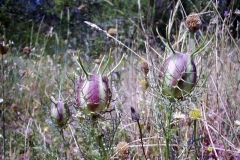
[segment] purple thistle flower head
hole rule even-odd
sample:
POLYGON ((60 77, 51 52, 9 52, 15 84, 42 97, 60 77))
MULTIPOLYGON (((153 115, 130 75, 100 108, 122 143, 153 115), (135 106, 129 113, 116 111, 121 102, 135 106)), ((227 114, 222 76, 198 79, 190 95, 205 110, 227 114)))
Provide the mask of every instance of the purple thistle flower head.
POLYGON ((159 79, 160 85, 162 88, 162 92, 163 94, 172 98, 180 98, 188 94, 192 90, 196 83, 197 79, 197 73, 195 64, 190 54, 184 54, 180 52, 176 52, 175 54, 171 54, 169 58, 164 62, 163 66, 160 70, 159 79))
POLYGON ((97 113, 98 113, 105 109, 109 106, 111 98, 111 91, 109 87, 109 84, 107 76, 104 76, 96 74, 90 74, 89 76, 88 74, 88 79, 89 80, 85 79, 80 80, 79 76, 76 80, 76 94, 77 104, 84 112, 88 114, 92 112, 97 113))
POLYGON ((65 104, 62 100, 58 100, 54 102, 51 106, 51 111, 50 109, 51 117, 54 123, 60 127, 63 127, 67 122, 70 116, 70 112, 68 104, 65 104))

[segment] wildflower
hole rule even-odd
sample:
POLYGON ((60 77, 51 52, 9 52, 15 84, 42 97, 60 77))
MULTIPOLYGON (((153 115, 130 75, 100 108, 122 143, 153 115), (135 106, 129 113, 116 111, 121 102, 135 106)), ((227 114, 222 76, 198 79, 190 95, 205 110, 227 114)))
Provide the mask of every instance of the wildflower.
POLYGON ((77 105, 86 113, 88 114, 92 112, 97 113, 98 113, 105 109, 109 106, 111 98, 111 91, 109 87, 108 80, 107 76, 95 75, 92 74, 88 76, 88 79, 82 79, 80 84, 80 80, 79 76, 76 80, 77 105))
POLYGON ((46 133, 49 129, 49 126, 45 126, 44 130, 46 133))
POLYGON ((189 112, 189 117, 193 118, 194 119, 195 119, 201 118, 201 111, 199 109, 195 108, 189 112))
POLYGON ((210 154, 211 153, 213 149, 209 147, 208 146, 207 150, 210 154))
POLYGON ((186 23, 186 25, 190 32, 194 33, 198 31, 202 24, 202 23, 198 14, 196 13, 191 13, 191 14, 187 16, 186 23))
POLYGON ((234 121, 235 125, 240 126, 240 121, 238 120, 236 120, 234 121))
POLYGON ((196 83, 197 79, 197 72, 195 64, 190 54, 184 54, 180 52, 175 52, 175 54, 170 55, 170 57, 164 62, 163 66, 160 70, 159 78, 159 82, 162 88, 162 92, 164 95, 169 96, 175 98, 180 98, 190 93, 191 89, 192 90, 196 83))
POLYGON ((176 112, 173 114, 173 118, 178 119, 185 119, 185 114, 183 114, 180 112, 176 112))
POLYGON ((127 142, 120 142, 117 144, 116 151, 119 157, 125 159, 123 158, 127 158, 130 153, 130 147, 127 142))
POLYGON ((63 127, 67 122, 70 116, 70 112, 68 104, 65 104, 62 100, 58 100, 56 101, 52 101, 54 102, 51 107, 51 111, 50 109, 52 119, 54 123, 60 127, 63 127))
POLYGON ((4 99, 0 98, 0 104, 4 101, 2 100, 4 99))

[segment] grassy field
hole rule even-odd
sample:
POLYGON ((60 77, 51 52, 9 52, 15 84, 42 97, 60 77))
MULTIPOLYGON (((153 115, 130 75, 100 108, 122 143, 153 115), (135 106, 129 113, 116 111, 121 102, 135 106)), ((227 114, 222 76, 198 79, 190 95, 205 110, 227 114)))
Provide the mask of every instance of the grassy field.
MULTIPOLYGON (((191 35, 183 19, 177 31, 168 33, 173 40, 169 42, 173 49, 185 53, 192 53, 199 48, 199 52, 192 57, 196 65, 197 73, 197 81, 193 89, 181 98, 169 97, 163 94, 163 89, 159 81, 159 74, 167 57, 172 54, 172 50, 151 39, 150 34, 139 19, 139 26, 129 46, 120 35, 121 28, 106 32, 93 23, 86 22, 90 28, 104 34, 104 40, 106 45, 102 47, 103 52, 93 57, 88 56, 81 48, 71 48, 68 44, 72 39, 62 40, 56 32, 51 32, 40 40, 36 38, 36 42, 31 42, 30 53, 18 46, 11 44, 7 54, 1 55, 1 109, 1 149, 0 154, 2 159, 45 159, 49 160, 64 159, 106 160, 111 159, 148 159, 153 160, 172 159, 201 159, 240 160, 240 139, 240 112, 238 108, 240 104, 240 41, 238 36, 231 36, 231 16, 234 12, 222 19, 217 10, 202 12, 199 16, 207 14, 211 17, 211 23, 191 35), (111 91, 110 105, 106 104, 99 113, 89 115, 79 107, 77 92, 78 83, 76 80, 79 75, 82 82, 87 78, 85 71, 89 74, 106 75, 108 79, 108 85, 111 91), (55 118, 51 107, 58 107, 60 102, 69 109, 70 113, 57 111, 55 118), (59 123, 59 116, 67 117, 59 123), (131 106, 135 109, 135 113, 131 110, 131 106), (140 49, 140 43, 145 49, 140 49), (139 40, 143 35, 144 39, 139 40)), ((181 7, 177 4, 168 25, 171 31, 171 25, 175 25, 174 20, 174 13, 181 7)), ((31 37, 41 37, 38 32, 31 37)), ((162 39, 167 45, 167 39, 162 39)))

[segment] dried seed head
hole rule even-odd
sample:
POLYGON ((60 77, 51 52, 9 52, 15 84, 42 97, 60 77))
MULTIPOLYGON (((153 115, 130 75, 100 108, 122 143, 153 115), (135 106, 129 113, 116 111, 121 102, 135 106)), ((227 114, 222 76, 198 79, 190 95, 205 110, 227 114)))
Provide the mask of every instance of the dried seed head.
POLYGON ((146 76, 147 75, 149 71, 149 67, 147 62, 145 61, 144 60, 141 64, 141 70, 145 75, 146 76))
POLYGON ((2 43, 0 43, 0 54, 2 54, 2 55, 7 53, 9 48, 9 45, 5 45, 4 42, 2 43))
POLYGON ((23 53, 27 55, 28 56, 31 52, 31 48, 27 46, 23 49, 23 53))
POLYGON ((18 108, 16 104, 12 104, 11 109, 15 112, 19 111, 18 110, 18 108))
POLYGON ((194 33, 198 31, 202 24, 202 23, 198 14, 196 13, 191 13, 191 14, 187 16, 186 23, 186 25, 190 32, 194 33))
POLYGON ((140 120, 140 116, 139 113, 136 112, 134 108, 135 107, 131 107, 131 116, 133 121, 139 121, 140 120))
POLYGON ((110 28, 107 33, 111 35, 111 36, 115 36, 117 33, 117 29, 114 28, 110 28))
POLYGON ((130 152, 130 147, 127 142, 119 142, 117 145, 116 150, 118 154, 119 157, 124 159, 127 158, 130 152))

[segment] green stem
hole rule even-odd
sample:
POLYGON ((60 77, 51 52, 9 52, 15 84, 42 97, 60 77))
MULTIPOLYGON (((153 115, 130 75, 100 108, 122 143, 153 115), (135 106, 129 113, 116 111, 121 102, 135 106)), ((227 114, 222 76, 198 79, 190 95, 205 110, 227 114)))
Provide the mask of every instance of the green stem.
POLYGON ((103 144, 102 137, 101 135, 97 135, 97 141, 99 145, 100 149, 101 147, 101 152, 100 153, 102 154, 102 158, 105 159, 107 159, 107 154, 105 148, 103 144))
POLYGON ((101 74, 102 75, 103 75, 107 67, 108 66, 111 59, 111 54, 112 56, 111 52, 111 48, 110 50, 110 54, 109 52, 108 59, 106 65, 105 65, 103 70, 101 74))
POLYGON ((5 160, 5 117, 4 113, 5 115, 4 100, 4 66, 3 53, 2 55, 2 100, 3 98, 2 107, 2 141, 3 147, 2 145, 3 158, 2 156, 3 160, 5 160))
POLYGON ((168 45, 174 55, 175 53, 175 52, 171 45, 170 40, 169 36, 170 38, 170 33, 168 25, 166 28, 166 38, 168 45))
POLYGON ((169 160, 170 146, 170 137, 169 133, 170 129, 170 116, 167 112, 166 122, 166 126, 165 135, 166 143, 165 156, 166 160, 169 160))
POLYGON ((85 74, 86 75, 86 79, 89 80, 88 74, 89 75, 87 71, 85 70, 83 65, 81 61, 80 54, 80 50, 78 53, 78 63, 85 74))
POLYGON ((147 160, 147 158, 143 144, 142 136, 143 138, 142 131, 140 125, 140 123, 138 119, 137 121, 140 133, 141 142, 143 153, 145 157, 146 160, 147 160))
POLYGON ((108 76, 110 76, 113 71, 120 65, 123 60, 125 56, 125 54, 123 54, 122 57, 119 62, 107 75, 108 76))
POLYGON ((189 42, 190 46, 189 47, 189 51, 187 52, 192 53, 196 50, 195 48, 194 37, 194 33, 190 32, 190 37, 189 42))
POLYGON ((99 133, 98 127, 97 123, 98 123, 96 119, 94 119, 93 122, 92 135, 94 136, 98 146, 100 154, 102 159, 108 159, 106 150, 105 149, 102 138, 102 135, 100 134, 99 133), (98 132, 95 132, 95 128, 97 131, 98 132))
MULTIPOLYGON (((197 131, 198 127, 197 119, 195 120, 194 121, 194 138, 195 152, 195 156, 197 157, 198 154, 197 149, 198 146, 197 145, 198 133, 198 129, 197 131)), ((196 159, 197 159, 198 158, 196 158, 196 159)))
POLYGON ((60 131, 61 136, 62 136, 64 146, 63 150, 64 148, 64 155, 66 160, 67 160, 67 155, 65 147, 66 147, 66 143, 63 132, 63 128, 61 128, 60 131))

